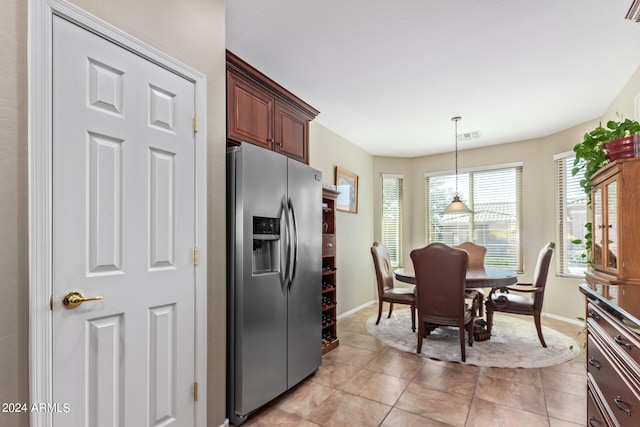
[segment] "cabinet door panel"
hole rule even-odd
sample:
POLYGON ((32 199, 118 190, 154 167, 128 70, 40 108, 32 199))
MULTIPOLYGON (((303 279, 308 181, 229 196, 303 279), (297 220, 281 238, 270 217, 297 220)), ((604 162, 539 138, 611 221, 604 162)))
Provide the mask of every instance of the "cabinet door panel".
POLYGON ((240 77, 228 71, 227 76, 227 138, 239 142, 247 142, 273 150, 273 126, 274 98, 257 87, 250 84, 240 77))
POLYGON ((592 254, 594 267, 601 270, 603 261, 602 256, 603 256, 604 232, 602 200, 602 187, 594 187, 592 200, 593 220, 593 241, 592 254))
POLYGON ((294 110, 279 102, 275 103, 275 139, 276 143, 275 150, 292 158, 308 164, 308 120, 294 110))
POLYGON ((617 209, 618 207, 617 180, 612 180, 606 184, 607 203, 606 228, 607 243, 606 264, 611 271, 616 272, 618 267, 618 213, 617 209))

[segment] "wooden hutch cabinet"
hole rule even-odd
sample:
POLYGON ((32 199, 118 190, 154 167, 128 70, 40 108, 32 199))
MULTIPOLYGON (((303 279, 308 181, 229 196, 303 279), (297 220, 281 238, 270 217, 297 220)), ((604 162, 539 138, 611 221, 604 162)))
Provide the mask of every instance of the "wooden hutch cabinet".
POLYGON ((586 426, 640 426, 640 310, 640 221, 637 216, 640 211, 640 159, 633 158, 614 161, 596 173, 592 178, 592 264, 585 276, 587 283, 579 287, 587 298, 587 413, 586 426))
POLYGON ((337 301, 336 297, 337 293, 336 250, 336 226, 335 209, 338 192, 327 188, 323 188, 322 205, 323 212, 322 216, 323 220, 322 253, 322 354, 326 353, 339 345, 336 328, 337 312, 337 301))
POLYGON ((247 142, 277 152, 304 163, 309 164, 308 144, 309 140, 309 122, 319 115, 318 111, 227 50, 226 58, 227 72, 227 140, 229 145, 247 142))
POLYGON ((640 159, 633 158, 615 161, 598 171, 592 178, 592 268, 587 275, 587 280, 597 283, 620 284, 631 283, 640 284, 640 222, 637 217, 640 210, 640 159))

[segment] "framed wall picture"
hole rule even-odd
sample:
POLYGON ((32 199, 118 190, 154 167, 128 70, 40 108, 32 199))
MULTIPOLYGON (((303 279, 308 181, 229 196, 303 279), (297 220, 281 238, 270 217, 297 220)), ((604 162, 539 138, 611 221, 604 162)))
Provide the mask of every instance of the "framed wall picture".
POLYGON ((336 175, 335 180, 337 189, 340 193, 338 196, 336 203, 336 209, 339 210, 348 212, 357 213, 358 203, 358 175, 355 174, 340 167, 336 167, 336 175))

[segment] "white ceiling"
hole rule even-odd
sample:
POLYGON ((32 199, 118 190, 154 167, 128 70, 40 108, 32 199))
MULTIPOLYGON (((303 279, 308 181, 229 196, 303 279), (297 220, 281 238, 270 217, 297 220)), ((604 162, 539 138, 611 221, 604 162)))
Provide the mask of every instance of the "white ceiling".
POLYGON ((231 0, 226 2, 226 47, 319 110, 318 122, 374 155, 409 157, 452 151, 454 146, 454 126, 450 119, 459 114, 458 134, 479 131, 480 139, 466 142, 459 140, 459 149, 464 149, 542 137, 601 116, 640 64, 640 24, 624 19, 632 0, 268 0, 231 0))

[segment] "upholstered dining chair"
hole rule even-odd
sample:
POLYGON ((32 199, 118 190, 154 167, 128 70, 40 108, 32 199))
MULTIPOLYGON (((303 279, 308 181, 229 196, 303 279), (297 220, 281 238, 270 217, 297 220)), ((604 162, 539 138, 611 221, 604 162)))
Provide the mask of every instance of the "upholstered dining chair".
POLYGON ((375 325, 379 324, 382 312, 383 303, 386 302, 390 303, 388 318, 392 315, 394 304, 405 304, 410 306, 412 322, 412 331, 415 331, 415 321, 416 301, 414 288, 396 288, 394 285, 393 272, 391 266, 388 248, 376 240, 371 248, 371 252, 375 269, 378 288, 378 295, 379 303, 378 316, 375 325))
POLYGON ((514 314, 533 316, 539 340, 543 347, 547 347, 541 329, 541 320, 540 318, 549 267, 553 254, 555 246, 554 242, 549 242, 539 252, 532 283, 517 283, 509 287, 497 288, 493 288, 487 298, 486 304, 487 322, 487 331, 489 335, 491 334, 494 312, 500 312, 514 314), (531 294, 530 298, 516 293, 531 294))
POLYGON ((423 248, 413 250, 410 254, 414 267, 416 282, 416 295, 418 311, 418 334, 417 353, 421 353, 423 339, 437 326, 454 326, 459 328, 459 333, 462 362, 466 360, 464 336, 467 330, 469 347, 473 344, 474 313, 476 307, 469 307, 465 302, 466 273, 468 262, 468 253, 442 243, 432 243, 423 248))
POLYGON ((484 268, 485 258, 487 252, 487 248, 469 241, 467 241, 453 247, 465 250, 468 254, 468 268, 473 269, 479 269, 484 268))
MULTIPOLYGON (((485 259, 487 248, 469 241, 467 241, 453 247, 464 250, 469 254, 468 269, 483 269, 484 267, 485 259)), ((480 289, 478 289, 471 291, 467 291, 467 293, 473 293, 472 296, 476 297, 477 314, 480 318, 484 316, 483 310, 484 294, 480 289)))

